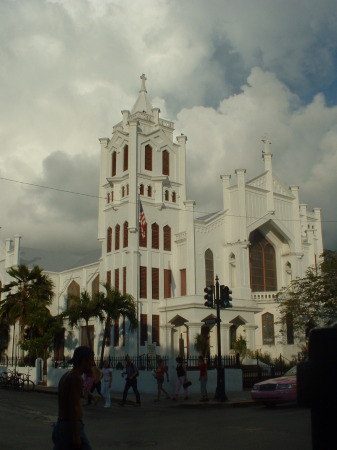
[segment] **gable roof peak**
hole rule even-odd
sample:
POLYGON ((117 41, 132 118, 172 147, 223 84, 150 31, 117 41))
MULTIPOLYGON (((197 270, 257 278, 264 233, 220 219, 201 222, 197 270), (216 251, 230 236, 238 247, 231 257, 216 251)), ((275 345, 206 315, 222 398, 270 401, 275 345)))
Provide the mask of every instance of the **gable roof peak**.
POLYGON ((148 97, 147 94, 146 85, 145 83, 147 79, 144 73, 140 76, 141 82, 141 88, 139 92, 139 95, 137 99, 135 104, 132 109, 131 114, 133 114, 137 112, 145 112, 148 114, 153 115, 152 110, 153 108, 151 102, 148 97))

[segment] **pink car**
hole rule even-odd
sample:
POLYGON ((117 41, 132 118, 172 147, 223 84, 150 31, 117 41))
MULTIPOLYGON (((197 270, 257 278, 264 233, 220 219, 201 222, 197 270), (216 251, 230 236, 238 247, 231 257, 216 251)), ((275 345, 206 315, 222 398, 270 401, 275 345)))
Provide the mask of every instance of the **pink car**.
POLYGON ((254 401, 267 404, 272 404, 288 402, 296 402, 296 365, 289 370, 281 377, 270 379, 254 384, 251 392, 251 396, 254 401))

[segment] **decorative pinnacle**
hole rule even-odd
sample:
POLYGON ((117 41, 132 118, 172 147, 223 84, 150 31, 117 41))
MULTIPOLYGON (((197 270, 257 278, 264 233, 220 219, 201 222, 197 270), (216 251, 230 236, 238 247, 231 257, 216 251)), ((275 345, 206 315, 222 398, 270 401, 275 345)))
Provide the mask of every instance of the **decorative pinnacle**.
POLYGON ((147 79, 145 75, 146 74, 142 74, 140 77, 141 81, 142 79, 141 86, 141 90, 138 92, 143 92, 147 93, 146 86, 145 87, 145 82, 147 79))

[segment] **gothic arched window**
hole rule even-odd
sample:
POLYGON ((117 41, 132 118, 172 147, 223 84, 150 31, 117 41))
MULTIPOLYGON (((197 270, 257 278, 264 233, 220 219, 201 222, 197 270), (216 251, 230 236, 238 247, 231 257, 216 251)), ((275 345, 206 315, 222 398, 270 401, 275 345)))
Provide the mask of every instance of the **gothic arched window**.
POLYGON ((213 252, 209 249, 207 249, 205 253, 205 276, 206 286, 214 285, 214 261, 213 252))
POLYGON ((251 245, 249 249, 250 267, 250 282, 252 291, 256 292, 277 291, 277 283, 276 264, 275 251, 273 247, 259 231, 256 231, 251 234, 250 239, 251 245))

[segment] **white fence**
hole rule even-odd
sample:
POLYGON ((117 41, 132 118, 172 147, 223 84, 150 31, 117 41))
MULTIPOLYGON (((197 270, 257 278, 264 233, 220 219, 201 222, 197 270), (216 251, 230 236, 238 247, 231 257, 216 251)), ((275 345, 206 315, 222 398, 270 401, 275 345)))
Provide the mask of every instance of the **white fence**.
MULTIPOLYGON (((225 370, 225 385, 226 391, 232 392, 237 391, 242 391, 242 369, 230 368, 225 370)), ((156 395, 157 391, 157 384, 156 380, 153 376, 151 371, 143 371, 139 371, 138 384, 139 391, 145 394, 151 394, 156 395)), ((61 377, 68 369, 57 368, 53 367, 51 358, 47 366, 47 387, 57 387, 61 377)), ((124 388, 125 380, 121 375, 122 371, 120 370, 112 369, 113 375, 111 391, 116 392, 122 392, 124 388)), ((169 370, 169 383, 167 383, 165 377, 164 388, 169 392, 170 396, 174 394, 176 382, 176 374, 175 365, 168 364, 169 370)), ((192 371, 188 371, 188 379, 192 382, 192 386, 188 389, 190 393, 200 393, 199 372, 197 369, 192 371)), ((217 383, 217 370, 208 370, 208 379, 207 388, 210 393, 215 391, 217 383)))

